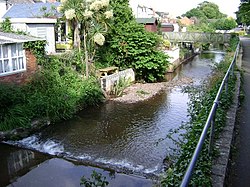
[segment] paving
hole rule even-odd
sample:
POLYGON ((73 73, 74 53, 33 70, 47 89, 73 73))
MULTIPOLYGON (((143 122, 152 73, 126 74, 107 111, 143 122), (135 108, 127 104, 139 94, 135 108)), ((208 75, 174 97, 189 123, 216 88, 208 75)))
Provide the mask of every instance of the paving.
POLYGON ((233 165, 230 177, 230 182, 227 186, 236 187, 250 187, 250 38, 241 38, 241 42, 243 51, 242 66, 243 74, 242 78, 243 78, 242 90, 244 94, 244 99, 241 103, 240 109, 237 115, 237 124, 236 122, 237 133, 235 134, 236 142, 236 146, 233 154, 235 154, 233 161, 233 165))

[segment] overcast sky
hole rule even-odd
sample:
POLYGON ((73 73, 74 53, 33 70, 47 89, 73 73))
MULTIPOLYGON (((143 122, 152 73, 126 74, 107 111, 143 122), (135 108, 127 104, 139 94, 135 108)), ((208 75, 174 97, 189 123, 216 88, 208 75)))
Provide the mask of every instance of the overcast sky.
MULTIPOLYGON (((168 12, 174 16, 178 16, 183 14, 189 10, 193 8, 196 8, 198 4, 204 2, 204 0, 130 0, 131 7, 132 6, 136 8, 138 4, 143 5, 154 8, 155 10, 168 12)), ((218 5, 221 12, 226 14, 229 16, 236 18, 236 15, 233 13, 237 11, 240 4, 240 0, 208 0, 206 1, 212 2, 218 5)))

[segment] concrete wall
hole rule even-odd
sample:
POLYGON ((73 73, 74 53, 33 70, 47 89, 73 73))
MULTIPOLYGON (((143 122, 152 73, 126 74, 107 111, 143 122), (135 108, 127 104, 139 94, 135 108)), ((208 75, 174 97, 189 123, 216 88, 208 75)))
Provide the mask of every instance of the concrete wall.
POLYGON ((118 83, 119 79, 124 78, 127 80, 131 80, 129 81, 134 82, 135 80, 135 74, 133 70, 131 69, 126 69, 128 70, 120 71, 120 72, 105 76, 105 77, 100 78, 101 87, 105 92, 109 94, 112 90, 113 87, 118 83))
POLYGON ((36 71, 38 66, 37 67, 36 58, 34 55, 30 50, 26 50, 25 52, 26 60, 26 71, 15 73, 5 76, 1 76, 0 78, 0 82, 5 83, 12 83, 20 85, 25 83, 29 81, 32 76, 36 71))
POLYGON ((180 48, 178 47, 174 47, 176 48, 173 48, 169 50, 164 50, 164 53, 168 55, 170 58, 169 57, 170 64, 168 69, 167 72, 173 72, 175 68, 179 66, 180 64, 180 59, 179 61, 180 55, 179 57, 180 52, 180 48))

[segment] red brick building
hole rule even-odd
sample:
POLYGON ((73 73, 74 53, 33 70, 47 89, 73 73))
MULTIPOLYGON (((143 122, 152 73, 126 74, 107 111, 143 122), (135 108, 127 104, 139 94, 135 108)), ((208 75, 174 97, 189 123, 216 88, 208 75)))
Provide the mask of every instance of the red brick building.
POLYGON ((153 32, 157 32, 157 28, 158 22, 156 18, 136 18, 137 23, 144 24, 144 26, 147 31, 153 32))
POLYGON ((24 35, 16 35, 18 34, 0 32, 0 82, 18 84, 22 84, 28 81, 37 70, 37 67, 36 58, 33 53, 29 49, 25 49, 24 50, 23 45, 25 42, 41 40, 43 39, 28 36, 24 35))

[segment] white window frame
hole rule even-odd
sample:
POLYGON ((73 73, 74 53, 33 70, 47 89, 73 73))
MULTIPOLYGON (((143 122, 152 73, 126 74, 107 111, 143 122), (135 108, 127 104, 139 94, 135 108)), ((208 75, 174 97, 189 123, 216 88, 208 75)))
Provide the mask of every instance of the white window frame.
POLYGON ((10 44, 4 44, 0 45, 0 77, 21 72, 26 71, 26 62, 25 51, 23 48, 23 43, 14 43, 10 44), (5 49, 5 53, 4 51, 3 49, 5 49), (7 47, 7 51, 6 49, 7 47))

